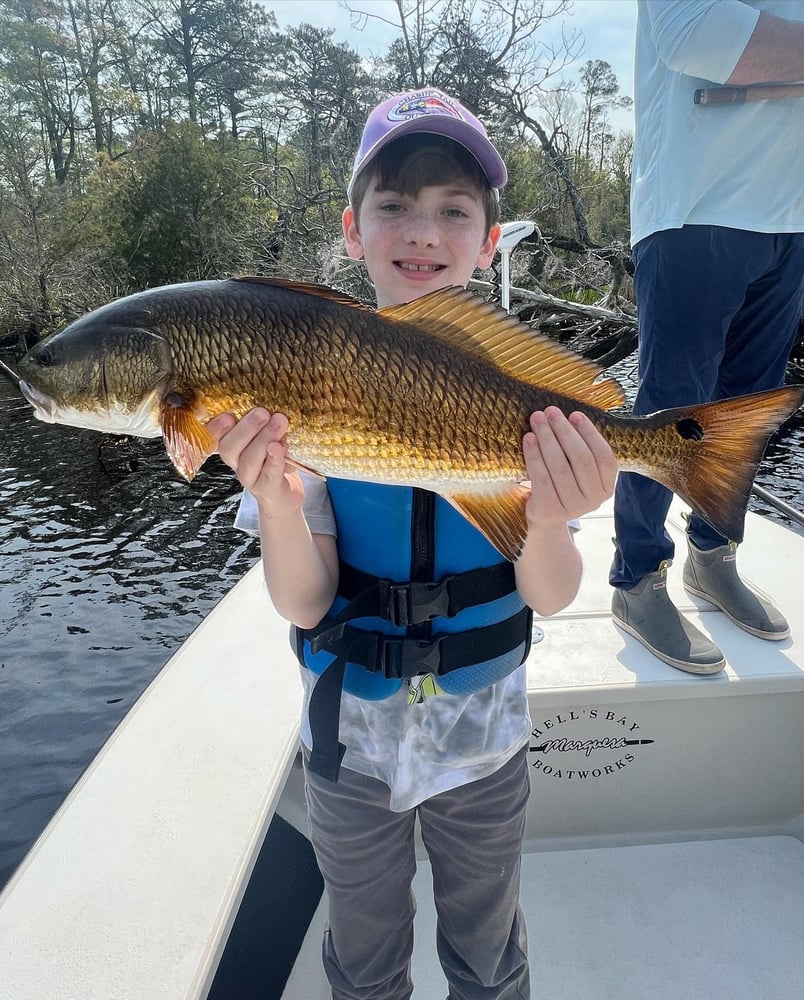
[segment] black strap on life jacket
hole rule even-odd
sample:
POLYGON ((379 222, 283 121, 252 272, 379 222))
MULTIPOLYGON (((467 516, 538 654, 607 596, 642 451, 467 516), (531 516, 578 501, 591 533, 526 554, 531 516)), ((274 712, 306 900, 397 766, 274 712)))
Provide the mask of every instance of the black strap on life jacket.
POLYGON ((341 563, 338 593, 350 601, 342 611, 311 630, 294 629, 297 656, 304 665, 304 642, 309 639, 313 653, 325 650, 336 657, 317 679, 310 699, 309 717, 313 743, 309 764, 311 770, 328 780, 336 782, 345 747, 339 740, 340 704, 346 666, 350 662, 391 679, 405 679, 429 672, 439 677, 459 668, 480 664, 503 655, 524 644, 523 662, 530 649, 532 610, 526 607, 504 621, 459 632, 431 636, 428 622, 437 617, 451 617, 468 608, 497 600, 516 591, 514 567, 507 562, 448 576, 436 582, 418 579, 401 584, 377 577, 341 563), (407 630, 405 635, 391 635, 357 628, 350 623, 362 617, 379 617, 407 630))

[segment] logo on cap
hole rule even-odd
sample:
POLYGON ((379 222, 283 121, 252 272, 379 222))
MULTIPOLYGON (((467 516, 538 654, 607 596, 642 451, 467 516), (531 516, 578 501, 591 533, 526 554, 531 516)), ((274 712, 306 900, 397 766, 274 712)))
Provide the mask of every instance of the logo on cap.
POLYGON ((431 114, 436 115, 446 115, 463 120, 461 114, 444 95, 436 90, 420 92, 405 98, 390 109, 387 116, 390 121, 400 122, 431 114))

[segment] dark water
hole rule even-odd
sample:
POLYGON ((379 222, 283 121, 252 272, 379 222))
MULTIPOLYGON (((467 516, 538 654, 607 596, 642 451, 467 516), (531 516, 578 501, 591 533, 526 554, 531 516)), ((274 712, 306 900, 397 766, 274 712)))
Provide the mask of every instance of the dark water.
MULTIPOLYGON (((0 378, 0 747, 0 886, 4 883, 95 753, 178 645, 258 557, 257 543, 231 528, 239 493, 232 475, 214 459, 190 486, 177 478, 164 455, 161 442, 105 438, 98 434, 40 424, 10 385, 0 378)), ((797 508, 804 510, 804 415, 769 450, 757 482, 797 508)), ((762 502, 751 506, 785 520, 762 502)))
POLYGON ((178 645, 258 557, 257 543, 231 527, 239 493, 233 475, 215 458, 189 486, 172 472, 159 440, 111 439, 95 433, 40 424, 9 383, 0 377, 0 741, 0 887, 7 878, 95 753, 178 645))

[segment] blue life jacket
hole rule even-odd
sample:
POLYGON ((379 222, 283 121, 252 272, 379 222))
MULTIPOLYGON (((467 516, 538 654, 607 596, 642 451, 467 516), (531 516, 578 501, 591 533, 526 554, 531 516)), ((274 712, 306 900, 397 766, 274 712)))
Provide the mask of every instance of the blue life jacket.
POLYGON ((488 686, 508 675, 526 659, 530 647, 532 613, 516 591, 513 566, 462 515, 435 494, 419 489, 328 479, 327 483, 337 523, 340 570, 338 593, 327 615, 314 630, 293 629, 295 650, 301 663, 319 676, 310 703, 310 722, 314 740, 310 768, 335 781, 345 747, 337 742, 341 689, 368 700, 384 700, 399 690, 406 678, 432 673, 446 694, 468 694, 488 686))

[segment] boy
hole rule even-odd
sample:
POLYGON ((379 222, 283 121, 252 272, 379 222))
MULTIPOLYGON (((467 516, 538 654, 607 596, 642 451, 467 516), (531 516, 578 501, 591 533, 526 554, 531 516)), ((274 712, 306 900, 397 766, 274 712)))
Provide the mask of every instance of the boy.
MULTIPOLYGON (((331 480, 326 483, 286 466, 286 417, 257 408, 238 422, 226 414, 209 425, 220 438, 219 451, 246 489, 238 523, 259 529, 267 585, 277 610, 293 623, 306 697, 302 735, 311 837, 326 885, 330 910, 322 955, 334 998, 408 999, 413 918, 414 825, 417 814, 433 871, 438 918, 437 949, 453 1000, 529 997, 525 930, 518 902, 521 846, 529 787, 526 752, 530 732, 524 666, 530 639, 530 607, 545 615, 565 607, 576 593, 582 567, 567 522, 597 507, 613 490, 617 464, 607 444, 585 417, 551 409, 533 414, 522 445, 533 492, 527 508, 529 536, 514 569, 444 501, 425 491, 331 480), (401 652, 395 669, 372 667, 358 651, 365 635, 401 652), (417 609, 410 596, 435 592, 445 579, 464 595, 455 606, 417 609), (436 677, 426 671, 434 649, 455 653, 462 665, 436 677), (376 581, 394 580, 394 603, 376 581)), ((369 116, 355 164, 342 224, 348 254, 366 262, 380 308, 402 304, 442 287, 467 284, 475 268, 490 266, 500 232, 498 192, 507 179, 505 166, 480 122, 456 101, 433 88, 385 100, 369 116)))

